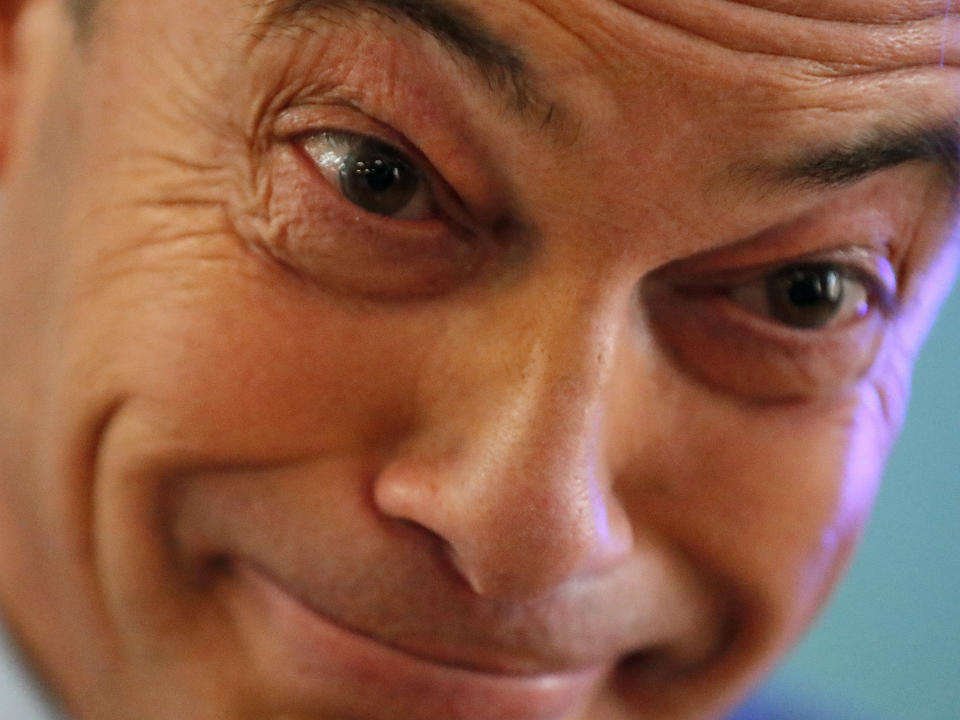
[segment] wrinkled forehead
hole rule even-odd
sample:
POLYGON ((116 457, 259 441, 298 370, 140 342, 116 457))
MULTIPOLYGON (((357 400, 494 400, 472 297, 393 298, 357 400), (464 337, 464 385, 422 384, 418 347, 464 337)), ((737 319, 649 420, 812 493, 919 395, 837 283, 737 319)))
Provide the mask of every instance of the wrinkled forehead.
MULTIPOLYGON (((670 154, 695 134, 716 138, 718 158, 727 143, 731 155, 716 172, 752 162, 729 130, 749 124, 755 131, 754 142, 763 141, 784 154, 818 143, 828 124, 834 142, 856 143, 864 134, 897 131, 904 125, 955 132, 960 84, 954 76, 960 61, 960 10, 950 6, 954 0, 564 0, 217 0, 201 4, 178 0, 144 4, 136 0, 98 0, 103 15, 120 8, 123 43, 146 46, 145 33, 157 35, 194 66, 189 72, 200 79, 221 76, 257 75, 257 63, 250 61, 252 46, 237 38, 272 36, 277 52, 303 56, 313 29, 332 38, 341 26, 363 31, 352 39, 382 32, 383 26, 362 19, 391 17, 411 30, 435 37, 468 66, 479 67, 491 87, 503 77, 525 106, 566 140, 588 126, 596 137, 614 134, 670 154), (234 48, 228 72, 211 71, 192 58, 227 56, 226 47, 234 48), (788 127, 793 138, 783 141, 776 135, 788 127), (645 112, 653 103, 659 113, 645 112), (186 47, 176 36, 189 37, 186 47)), ((393 47, 417 41, 409 34, 388 32, 393 47)), ((304 72, 315 72, 327 59, 317 54, 304 72)), ((356 51, 352 62, 362 63, 356 51)))
MULTIPOLYGON (((947 65, 960 63, 960 8, 952 8, 952 0, 687 0, 681 2, 658 0, 602 0, 598 2, 577 2, 584 12, 582 23, 589 23, 588 15, 614 20, 623 32, 643 32, 643 26, 651 25, 664 35, 676 34, 720 48, 756 56, 780 56, 812 61, 845 72, 853 71, 868 72, 932 65, 947 65)), ((567 3, 550 0, 536 6, 549 8, 550 14, 561 15, 567 3)))
MULTIPOLYGON (((627 87, 636 75, 677 71, 677 76, 711 77, 715 70, 730 77, 737 64, 771 77, 801 77, 804 82, 906 71, 921 71, 960 65, 960 9, 952 8, 950 0, 625 0, 262 0, 243 3, 261 18, 292 8, 302 14, 322 14, 333 11, 369 9, 407 19, 454 15, 472 20, 496 43, 517 47, 532 67, 545 64, 569 72, 606 70, 612 86, 627 87)), ((434 25, 435 35, 447 34, 445 28, 434 25)))
MULTIPOLYGON (((466 12, 502 28, 506 37, 522 37, 542 23, 558 23, 573 35, 589 41, 595 32, 620 38, 623 53, 635 48, 645 35, 661 33, 668 41, 695 40, 720 48, 752 55, 784 56, 816 62, 845 71, 856 69, 862 72, 923 66, 960 64, 960 10, 955 0, 682 0, 450 0, 218 0, 207 5, 210 12, 240 12, 259 19, 290 6, 316 13, 337 10, 366 8, 407 17, 437 8, 452 12, 466 12)), ((124 5, 144 11, 139 0, 64 0, 78 19, 85 20, 102 6, 124 5)), ((177 14, 182 0, 166 0, 158 4, 177 14)))
MULTIPOLYGON (((790 18, 870 25, 893 25, 932 18, 942 18, 950 13, 952 0, 694 0, 682 3, 671 3, 664 0, 609 0, 613 3, 643 14, 659 15, 665 13, 689 11, 693 14, 708 12, 710 7, 719 12, 745 13, 751 10, 790 18)), ((724 29, 717 28, 718 33, 724 29)))
MULTIPOLYGON (((905 19, 913 19, 943 13, 949 4, 948 0, 715 0, 724 4, 740 5, 802 17, 829 19, 853 22, 894 21, 905 19)), ((640 8, 647 5, 664 4, 661 0, 616 0, 626 6, 640 8)))
MULTIPOLYGON (((932 16, 942 15, 949 11, 951 0, 722 0, 725 2, 747 6, 793 16, 849 22, 881 23, 920 19, 932 16)), ((631 0, 627 0, 626 5, 640 4, 631 0)))

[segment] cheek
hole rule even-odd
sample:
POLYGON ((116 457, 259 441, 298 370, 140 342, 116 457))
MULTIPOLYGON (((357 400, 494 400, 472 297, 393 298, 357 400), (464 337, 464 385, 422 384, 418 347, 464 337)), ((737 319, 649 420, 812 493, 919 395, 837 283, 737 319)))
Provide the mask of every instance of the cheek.
POLYGON ((210 253, 211 241, 205 241, 203 255, 188 254, 115 278, 101 287, 75 331, 83 365, 109 381, 100 391, 127 402, 150 416, 159 432, 179 444, 179 452, 213 461, 233 462, 267 460, 360 445, 370 446, 391 435, 391 426, 408 421, 410 397, 422 344, 415 341, 418 328, 392 328, 389 322, 370 321, 363 309, 346 307, 255 257, 210 253))
MULTIPOLYGON (((141 652, 155 653, 155 643, 177 658, 187 646, 213 668, 236 653, 223 651, 222 621, 208 597, 191 586, 189 570, 180 566, 170 521, 174 480, 196 473, 281 466, 308 458, 328 459, 355 458, 374 464, 415 420, 416 378, 429 329, 417 322, 396 323, 333 299, 256 256, 237 253, 235 238, 226 235, 137 250, 100 268, 72 310, 63 353, 72 423, 110 412, 104 428, 85 452, 93 458, 90 474, 77 483, 77 494, 93 494, 90 502, 71 495, 70 504, 92 514, 77 518, 75 534, 93 538, 98 566, 94 570, 109 606, 110 619, 141 652)), ((362 468, 350 463, 328 475, 356 479, 365 476, 362 468)), ((354 483, 343 496, 359 504, 354 483)))
POLYGON ((780 652, 807 624, 846 563, 870 508, 890 440, 890 427, 880 409, 874 387, 866 383, 842 403, 747 406, 723 399, 693 385, 684 385, 670 404, 685 410, 662 418, 657 440, 647 446, 645 458, 633 461, 644 477, 622 482, 622 493, 635 524, 645 523, 678 545, 733 598, 733 630, 741 642, 760 642, 772 653, 780 652))

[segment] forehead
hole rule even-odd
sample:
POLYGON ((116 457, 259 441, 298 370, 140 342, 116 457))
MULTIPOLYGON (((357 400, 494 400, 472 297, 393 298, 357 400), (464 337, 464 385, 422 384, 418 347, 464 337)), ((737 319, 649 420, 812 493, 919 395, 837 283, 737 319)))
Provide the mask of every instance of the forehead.
POLYGON ((656 0, 485 0, 269 0, 250 5, 268 25, 281 21, 292 24, 330 18, 332 14, 357 16, 363 9, 406 20, 472 58, 516 80, 522 70, 530 71, 522 80, 545 75, 544 82, 561 91, 563 81, 573 90, 583 76, 602 81, 631 108, 651 101, 649 81, 656 73, 674 89, 693 78, 712 85, 720 82, 724 92, 739 91, 738 104, 751 95, 765 102, 786 90, 818 90, 832 79, 879 90, 885 82, 906 88, 901 76, 952 67, 960 58, 960 24, 948 0, 915 0, 906 3, 889 0, 803 0, 794 3, 783 0, 695 0, 679 3, 656 0), (644 97, 631 92, 639 86, 644 97))
MULTIPOLYGON (((579 59, 593 70, 605 66, 613 83, 625 88, 627 79, 647 76, 655 69, 671 71, 668 81, 675 84, 680 78, 697 76, 727 85, 740 85, 738 89, 763 91, 771 83, 776 89, 819 88, 835 79, 868 87, 908 75, 954 67, 960 60, 960 23, 947 0, 902 3, 866 0, 807 0, 796 3, 779 0, 692 0, 678 3, 661 0, 601 0, 597 2, 504 2, 497 0, 488 4, 472 3, 478 13, 488 13, 492 19, 513 17, 527 20, 510 26, 523 30, 551 26, 562 28, 572 40, 563 47, 543 45, 539 54, 579 59)), ((526 43, 536 42, 536 32, 527 32, 526 43)))
MULTIPOLYGON (((896 22, 927 17, 947 12, 950 4, 947 0, 724 0, 722 1, 786 14, 812 18, 853 22, 896 22)), ((631 0, 626 0, 624 4, 633 6, 639 4, 631 0)))
MULTIPOLYGON (((620 39, 642 31, 644 26, 660 26, 661 31, 673 30, 739 51, 776 53, 779 48, 800 58, 806 55, 854 59, 864 63, 874 60, 892 65, 898 62, 953 62, 960 48, 960 31, 951 0, 690 0, 680 3, 663 0, 434 0, 219 0, 203 5, 221 18, 234 11, 259 18, 293 7, 318 14, 334 10, 374 9, 403 15, 429 17, 433 8, 463 17, 463 12, 498 23, 513 20, 498 28, 506 35, 523 35, 541 25, 556 23, 583 40, 594 39, 597 30, 620 39), (846 36, 847 45, 829 45, 827 40, 846 36), (860 41, 860 47, 851 47, 851 41, 860 41)), ((144 6, 132 0, 67 0, 70 7, 80 14, 89 14, 96 5, 126 6, 142 13, 144 6)), ((183 14, 184 0, 169 0, 151 5, 164 14, 183 14)))
POLYGON ((781 0, 693 0, 679 4, 656 0, 606 0, 591 2, 438 0, 275 0, 261 5, 261 27, 330 21, 333 14, 356 16, 363 9, 407 21, 474 62, 492 87, 510 80, 514 104, 535 106, 551 121, 563 118, 563 105, 555 100, 580 91, 594 108, 582 108, 594 128, 603 129, 606 120, 636 123, 636 109, 658 105, 661 113, 668 105, 689 116, 703 115, 705 100, 715 115, 726 106, 748 124, 761 125, 765 117, 788 110, 820 108, 836 115, 854 115, 854 124, 952 126, 955 116, 955 86, 943 82, 956 56, 955 17, 947 0, 901 2, 850 0, 829 3, 816 0, 787 4, 781 0))
MULTIPOLYGON (((754 65, 780 60, 789 75, 820 79, 954 66, 960 61, 960 19, 947 0, 691 0, 679 3, 662 0, 379 0, 223 0, 198 7, 183 0, 168 0, 154 5, 153 25, 172 28, 171 15, 209 30, 194 38, 216 42, 215 30, 232 18, 249 23, 245 28, 257 34, 278 23, 286 26, 366 14, 361 11, 406 20, 460 50, 468 46, 474 55, 485 54, 494 62, 504 59, 497 51, 518 48, 508 62, 523 58, 529 65, 597 70, 605 66, 620 75, 621 86, 630 76, 648 71, 650 61, 685 63, 688 74, 710 74, 720 60, 754 65)), ((138 31, 150 24, 151 9, 131 0, 105 0, 127 9, 126 15, 139 17, 138 31)))

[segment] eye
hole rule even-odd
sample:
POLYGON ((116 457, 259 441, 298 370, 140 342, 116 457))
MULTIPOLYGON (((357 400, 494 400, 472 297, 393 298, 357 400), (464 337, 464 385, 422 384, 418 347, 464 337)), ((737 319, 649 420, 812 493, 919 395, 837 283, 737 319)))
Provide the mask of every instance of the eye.
POLYGON ((368 212, 401 220, 423 220, 431 218, 435 213, 435 202, 424 173, 404 154, 390 145, 375 138, 348 133, 327 131, 310 135, 303 143, 304 149, 327 180, 337 188, 347 200, 368 212))
POLYGON ((732 267, 703 271, 698 263, 707 264, 702 257, 668 266, 646 279, 641 289, 648 322, 659 343, 681 370, 719 390, 754 401, 769 402, 837 396, 863 378, 873 364, 883 340, 898 312, 896 273, 888 260, 877 251, 851 246, 771 265, 732 267))
POLYGON ((801 263, 774 270, 761 278, 732 288, 729 293, 731 298, 746 309, 786 326, 799 329, 813 330, 851 322, 868 314, 871 304, 871 290, 859 274, 841 265, 826 263, 801 263))

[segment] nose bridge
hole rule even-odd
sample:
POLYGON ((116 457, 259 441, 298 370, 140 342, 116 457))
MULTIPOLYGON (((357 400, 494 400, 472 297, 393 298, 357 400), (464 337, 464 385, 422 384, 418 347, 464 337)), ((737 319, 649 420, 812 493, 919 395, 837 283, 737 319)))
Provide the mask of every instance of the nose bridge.
POLYGON ((487 420, 492 435, 489 447, 496 450, 502 464, 527 477, 540 476, 536 486, 558 493, 579 491, 588 481, 597 479, 598 445, 604 419, 604 395, 608 385, 603 339, 580 335, 574 331, 535 341, 526 356, 517 359, 524 364, 516 386, 503 388, 505 413, 494 413, 487 420))
POLYGON ((547 303, 547 317, 525 318, 517 332, 490 333, 490 341, 502 346, 472 369, 469 389, 449 412, 465 422, 449 422, 444 446, 449 449, 443 461, 413 467, 381 482, 380 503, 388 512, 419 523, 444 540, 459 571, 479 593, 493 596, 534 597, 576 575, 597 571, 623 554, 629 545, 629 526, 611 491, 603 449, 604 417, 618 329, 597 304, 567 302, 558 307, 547 303))
MULTIPOLYGON (((466 463, 482 473, 473 476, 474 492, 495 502, 485 520, 492 532, 502 533, 501 527, 515 527, 524 542, 512 550, 539 556, 545 569, 561 577, 587 568, 602 536, 609 535, 608 480, 601 445, 605 411, 603 399, 607 379, 601 353, 594 352, 589 338, 554 338, 554 343, 537 343, 532 349, 522 381, 512 398, 506 398, 508 412, 488 418, 488 438, 477 451, 483 453, 479 463, 466 463)), ((504 533, 503 537, 517 543, 517 538, 504 533)), ((500 559, 511 555, 509 547, 500 559)), ((540 581, 549 585, 547 576, 540 581)))

